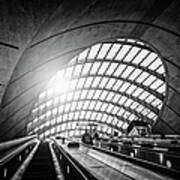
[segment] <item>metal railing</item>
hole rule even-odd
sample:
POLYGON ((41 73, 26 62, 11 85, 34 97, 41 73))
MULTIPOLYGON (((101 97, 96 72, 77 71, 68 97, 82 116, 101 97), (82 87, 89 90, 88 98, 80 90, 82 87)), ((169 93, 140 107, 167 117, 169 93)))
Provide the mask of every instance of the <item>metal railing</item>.
POLYGON ((11 179, 12 180, 18 180, 22 179, 23 176, 29 165, 37 150, 39 146, 40 142, 37 138, 36 140, 36 144, 29 153, 28 155, 24 160, 20 166, 17 170, 13 175, 11 179))
POLYGON ((0 179, 10 179, 14 174, 23 162, 27 157, 31 151, 37 143, 37 139, 33 137, 29 138, 29 137, 27 138, 23 138, 23 140, 21 139, 11 141, 13 142, 2 143, 7 145, 5 149, 3 150, 8 149, 8 153, 7 153, 2 157, 0 159, 0 179), (13 147, 18 144, 19 146, 16 148, 12 148, 12 150, 10 150, 10 147, 13 147), (20 144, 22 145, 19 145, 20 144))
POLYGON ((16 139, 4 142, 1 142, 0 145, 0 152, 4 151, 8 149, 18 145, 21 144, 22 144, 35 138, 36 137, 38 136, 35 135, 31 135, 33 136, 29 136, 16 139))
POLYGON ((93 146, 94 149, 101 151, 114 156, 136 164, 145 167, 152 170, 156 172, 162 173, 171 177, 175 178, 180 177, 180 154, 172 152, 167 152, 169 151, 165 148, 153 149, 150 147, 145 147, 129 145, 121 143, 112 143, 103 142, 99 143, 99 146, 93 146))
POLYGON ((68 180, 97 180, 97 178, 84 167, 78 162, 69 154, 55 141, 57 140, 53 140, 54 143, 52 145, 53 148, 59 163, 63 173, 65 179, 68 180))
MULTIPOLYGON (((136 140, 134 144, 133 145, 133 141, 128 141, 133 137, 127 137, 127 141, 125 139, 112 143, 100 141, 96 142, 93 146, 87 145, 80 142, 80 144, 82 144, 87 147, 95 149, 99 151, 104 152, 110 155, 112 155, 118 158, 121 158, 128 161, 147 168, 158 173, 161 173, 174 178, 179 177, 180 177, 180 152, 178 152, 170 151, 167 147, 163 147, 153 146, 152 147, 153 139, 154 138, 160 143, 167 140, 167 144, 176 140, 180 140, 180 136, 178 135, 167 135, 166 138, 168 139, 161 139, 159 135, 154 135, 156 136, 144 137, 146 138, 142 137, 141 138, 137 137, 132 138, 136 140), (151 144, 141 144, 141 142, 148 142, 151 144), (152 141, 149 142, 148 139, 151 139, 152 141), (127 142, 131 142, 129 145, 127 142), (138 141, 139 138, 141 141, 138 141), (125 141, 127 144, 124 144, 125 141), (139 144, 135 143, 139 142, 139 144)), ((70 138, 64 138, 67 141, 74 141, 70 138)), ((60 138, 62 141, 63 142, 63 138, 60 138)))

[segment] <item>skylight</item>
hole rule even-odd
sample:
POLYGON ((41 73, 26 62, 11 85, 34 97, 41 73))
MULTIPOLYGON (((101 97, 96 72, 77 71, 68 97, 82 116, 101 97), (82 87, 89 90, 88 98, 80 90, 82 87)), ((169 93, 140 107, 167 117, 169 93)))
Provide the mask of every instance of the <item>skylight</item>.
POLYGON ((27 130, 29 134, 37 133, 42 137, 46 137, 51 135, 74 136, 81 136, 85 129, 97 128, 101 136, 110 136, 114 130, 119 131, 119 134, 125 133, 129 123, 134 120, 147 120, 152 126, 156 121, 163 104, 164 98, 166 93, 165 70, 164 66, 160 57, 153 48, 143 42, 132 39, 125 39, 121 38, 113 42, 105 42, 96 44, 86 49, 71 60, 53 76, 43 91, 39 95, 38 100, 32 109, 30 119, 27 125, 27 130))

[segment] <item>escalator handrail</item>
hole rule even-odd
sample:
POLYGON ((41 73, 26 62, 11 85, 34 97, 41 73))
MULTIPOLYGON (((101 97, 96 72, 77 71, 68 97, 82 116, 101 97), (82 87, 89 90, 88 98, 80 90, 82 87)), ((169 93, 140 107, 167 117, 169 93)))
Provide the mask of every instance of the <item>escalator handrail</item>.
POLYGON ((23 176, 27 169, 35 154, 38 148, 39 148, 40 142, 37 138, 36 140, 36 144, 26 158, 14 174, 12 178, 10 179, 12 180, 16 180, 23 179, 23 176))
POLYGON ((9 153, 0 159, 0 166, 2 166, 10 160, 15 156, 18 154, 28 146, 31 144, 38 142, 37 141, 37 139, 35 138, 27 142, 21 146, 9 153))
POLYGON ((129 147, 133 150, 135 149, 139 149, 146 152, 161 153, 165 153, 163 154, 169 155, 173 157, 180 157, 180 153, 178 153, 173 151, 171 152, 167 149, 169 148, 164 148, 156 146, 151 148, 140 146, 142 145, 136 144, 129 145, 127 144, 122 144, 121 142, 117 143, 109 142, 101 142, 101 145, 106 145, 108 146, 115 145, 119 147, 119 146, 122 147, 129 147), (133 145, 135 146, 132 146, 133 145))
POLYGON ((172 169, 170 169, 159 164, 158 164, 137 158, 133 157, 117 152, 113 152, 109 150, 106 149, 93 146, 92 149, 102 152, 103 152, 116 157, 119 158, 123 159, 129 162, 134 163, 137 165, 144 167, 153 171, 161 173, 167 175, 171 177, 176 178, 180 176, 180 172, 176 170, 172 169))
POLYGON ((3 151, 16 145, 29 141, 37 137, 36 135, 32 135, 32 136, 23 137, 21 138, 15 139, 8 141, 0 143, 0 151, 3 151))
POLYGON ((61 152, 65 157, 72 165, 78 172, 79 173, 80 173, 82 177, 86 180, 88 180, 88 178, 86 176, 79 168, 71 159, 63 149, 61 146, 60 148, 60 146, 55 139, 51 138, 54 142, 55 144, 61 152))

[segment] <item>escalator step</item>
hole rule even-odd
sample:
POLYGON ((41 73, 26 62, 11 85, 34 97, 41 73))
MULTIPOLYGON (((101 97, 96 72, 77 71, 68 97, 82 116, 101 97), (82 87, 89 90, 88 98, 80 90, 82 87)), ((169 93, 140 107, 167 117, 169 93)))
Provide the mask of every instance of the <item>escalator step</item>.
POLYGON ((56 174, 53 163, 50 152, 49 147, 47 142, 43 143, 43 141, 39 146, 39 147, 33 158, 28 167, 22 178, 22 180, 56 180, 56 174))

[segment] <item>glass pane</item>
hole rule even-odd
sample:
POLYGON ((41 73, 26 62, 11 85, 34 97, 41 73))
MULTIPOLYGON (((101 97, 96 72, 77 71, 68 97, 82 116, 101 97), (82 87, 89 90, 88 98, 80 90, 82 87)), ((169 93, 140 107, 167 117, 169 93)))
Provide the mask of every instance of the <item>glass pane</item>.
POLYGON ((83 52, 79 54, 78 59, 81 60, 87 59, 86 58, 89 51, 89 48, 83 51, 83 52))
POLYGON ((120 106, 121 105, 124 104, 124 103, 127 99, 128 98, 124 96, 123 95, 119 101, 120 106))
POLYGON ((149 67, 149 69, 154 70, 162 64, 162 60, 161 62, 160 58, 156 59, 149 67))
POLYGON ((120 120, 119 119, 117 126, 120 127, 122 126, 123 122, 120 120))
POLYGON ((108 89, 112 89, 114 84, 117 80, 113 79, 109 79, 109 80, 106 87, 108 89))
POLYGON ((75 107, 79 110, 81 110, 83 103, 84 102, 80 101, 77 103, 77 107, 75 107))
POLYGON ((111 63, 111 64, 106 72, 107 75, 112 75, 116 68, 117 68, 118 64, 119 63, 111 63))
POLYGON ((80 75, 81 71, 83 65, 81 63, 79 66, 78 64, 75 68, 74 72, 74 76, 76 76, 80 75))
POLYGON ((92 66, 90 74, 96 74, 101 64, 100 62, 96 62, 93 64, 93 68, 92 66))
POLYGON ((95 101, 91 101, 90 104, 89 109, 93 110, 95 108, 96 102, 95 101))
POLYGON ((103 45, 97 57, 99 59, 103 59, 106 55, 108 51, 111 46, 110 42, 109 44, 103 44, 103 45))
POLYGON ((75 100, 79 99, 81 91, 76 91, 74 94, 74 100, 75 100))
POLYGON ((89 90, 88 92, 87 99, 93 99, 93 96, 95 91, 93 90, 89 90))
POLYGON ((96 118, 99 122, 100 121, 102 116, 101 112, 100 114, 99 112, 96 118))
POLYGON ((136 64, 139 64, 143 59, 144 58, 146 57, 149 52, 150 51, 148 51, 144 49, 133 59, 135 60, 131 61, 136 64))
POLYGON ((137 87, 138 86, 132 85, 129 87, 128 88, 126 91, 127 94, 130 94, 134 92, 137 87))
POLYGON ((161 102, 159 99, 155 99, 157 100, 154 100, 151 104, 156 107, 159 107, 157 106, 162 103, 161 102))
POLYGON ((119 76, 120 74, 121 76, 121 74, 127 66, 123 64, 120 64, 116 71, 115 71, 113 75, 116 76, 120 77, 119 76))
POLYGON ((130 83, 126 82, 124 82, 119 91, 121 92, 125 92, 130 85, 130 83))
MULTIPOLYGON (((91 121, 95 120, 96 112, 92 111, 90 117, 89 121, 90 120, 93 120, 91 121)), ((91 128, 89 127, 88 127, 89 129, 91 128)))
POLYGON ((141 112, 144 110, 144 106, 140 105, 136 107, 136 111, 141 112))
POLYGON ((101 65, 101 66, 98 72, 97 73, 102 75, 103 74, 105 73, 109 65, 109 62, 103 62, 101 65))
POLYGON ((85 63, 85 65, 83 67, 82 71, 82 75, 84 75, 88 74, 92 65, 92 63, 85 63))
POLYGON ((163 83, 157 90, 158 92, 164 95, 165 95, 166 87, 165 83, 164 85, 163 83))
POLYGON ((91 50, 89 54, 88 59, 92 59, 96 57, 98 52, 101 45, 102 44, 97 44, 93 46, 92 45, 91 50))
POLYGON ((131 47, 132 46, 127 45, 123 45, 123 47, 119 52, 117 56, 115 58, 116 60, 120 60, 121 61, 124 57, 131 47))
POLYGON ((152 85, 152 81, 153 83, 156 79, 156 77, 152 75, 150 76, 149 77, 146 81, 143 82, 144 85, 149 86, 151 83, 152 85))
POLYGON ((83 109, 88 109, 88 108, 90 101, 85 101, 83 107, 83 109))
POLYGON ((156 97, 155 96, 151 94, 151 95, 146 98, 145 101, 148 103, 152 102, 155 98, 156 100, 156 97))
POLYGON ((113 92, 109 92, 109 93, 106 99, 108 101, 112 101, 112 97, 113 98, 115 94, 113 92))
POLYGON ((73 94, 74 96, 73 92, 69 93, 67 95, 67 101, 71 101, 73 98, 73 94))
POLYGON ((139 83, 142 83, 149 75, 150 77, 149 73, 145 72, 143 72, 137 79, 136 81, 139 83))
POLYGON ((102 102, 99 102, 99 100, 96 104, 96 110, 100 110, 101 105, 102 107, 102 102))
POLYGON ((88 90, 83 90, 81 93, 81 99, 85 99, 88 92, 88 90))
POLYGON ((132 72, 135 68, 131 66, 128 66, 126 70, 125 70, 121 76, 124 78, 126 78, 131 74, 129 73, 133 73, 132 72))
POLYGON ((118 44, 113 44, 113 45, 107 56, 107 59, 111 59, 112 60, 118 51, 120 47, 120 45, 118 44))
POLYGON ((69 120, 73 120, 74 113, 72 112, 70 112, 69 115, 69 120))
POLYGON ((128 125, 128 123, 124 123, 122 127, 122 129, 127 129, 128 125))
POLYGON ((80 118, 80 119, 84 119, 85 113, 85 111, 81 111, 80 118))
POLYGON ((93 77, 90 77, 86 78, 86 80, 84 86, 85 88, 89 88, 91 86, 93 79, 93 77))
POLYGON ((142 100, 144 100, 148 97, 146 96, 149 96, 149 93, 146 91, 145 91, 138 97, 142 100))
POLYGON ((156 57, 157 59, 157 55, 154 53, 150 53, 148 56, 140 65, 144 67, 148 67, 150 63, 151 64, 155 59, 156 57))
POLYGON ((131 99, 127 99, 127 100, 124 104, 124 106, 129 107, 134 101, 131 99))
POLYGON ((122 116, 125 111, 123 108, 121 108, 118 113, 118 116, 122 116))
POLYGON ((50 101, 46 102, 46 106, 49 107, 52 105, 53 101, 52 100, 48 100, 50 101))
POLYGON ((133 114, 131 114, 128 118, 128 120, 132 121, 137 119, 137 117, 133 114))
POLYGON ((42 99, 46 96, 46 92, 42 92, 39 96, 40 99, 42 99))
POLYGON ((97 87, 99 85, 101 78, 102 77, 96 77, 93 81, 92 87, 97 87))
POLYGON ((158 79, 150 86, 152 89, 155 89, 161 85, 162 83, 163 85, 163 81, 162 81, 158 79))
POLYGON ((128 54, 123 61, 126 62, 131 62, 140 49, 141 48, 135 47, 134 46, 128 54))
POLYGON ((108 93, 107 91, 103 91, 100 97, 100 99, 104 100, 106 97, 108 93))
POLYGON ((165 72, 165 70, 162 64, 156 71, 156 72, 160 74, 164 74, 165 72))
POLYGON ((94 95, 93 98, 94 99, 98 99, 99 98, 101 93, 102 93, 102 90, 96 90, 94 95))
POLYGON ((118 79, 116 83, 113 87, 113 90, 118 90, 121 86, 123 83, 123 81, 119 80, 118 79))
POLYGON ((138 88, 133 92, 133 96, 137 97, 138 96, 143 92, 143 89, 139 88, 138 88))
POLYGON ((106 77, 102 78, 102 80, 100 82, 99 86, 100 88, 104 88, 106 84, 109 80, 109 78, 104 78, 106 77))
POLYGON ((78 89, 82 88, 86 80, 85 78, 80 78, 82 79, 79 79, 77 87, 78 89))
POLYGON ((139 75, 143 72, 139 69, 135 69, 132 73, 128 78, 128 79, 133 80, 135 80, 138 76, 139 78, 139 75))
POLYGON ((58 109, 59 114, 61 114, 63 111, 63 106, 61 105, 58 109))
POLYGON ((74 67, 68 67, 65 72, 65 78, 70 78, 72 76, 73 68, 74 67))
MULTIPOLYGON (((54 105, 57 105, 59 102, 59 97, 55 97, 54 100, 54 105)), ((43 106, 43 108, 44 108, 44 107, 43 106)))
POLYGON ((111 100, 115 103, 117 103, 122 96, 119 94, 115 94, 114 98, 111 100))
POLYGON ((107 103, 104 103, 101 108, 101 111, 105 111, 108 105, 107 103))
POLYGON ((88 111, 86 114, 86 119, 90 119, 91 111, 88 111))

